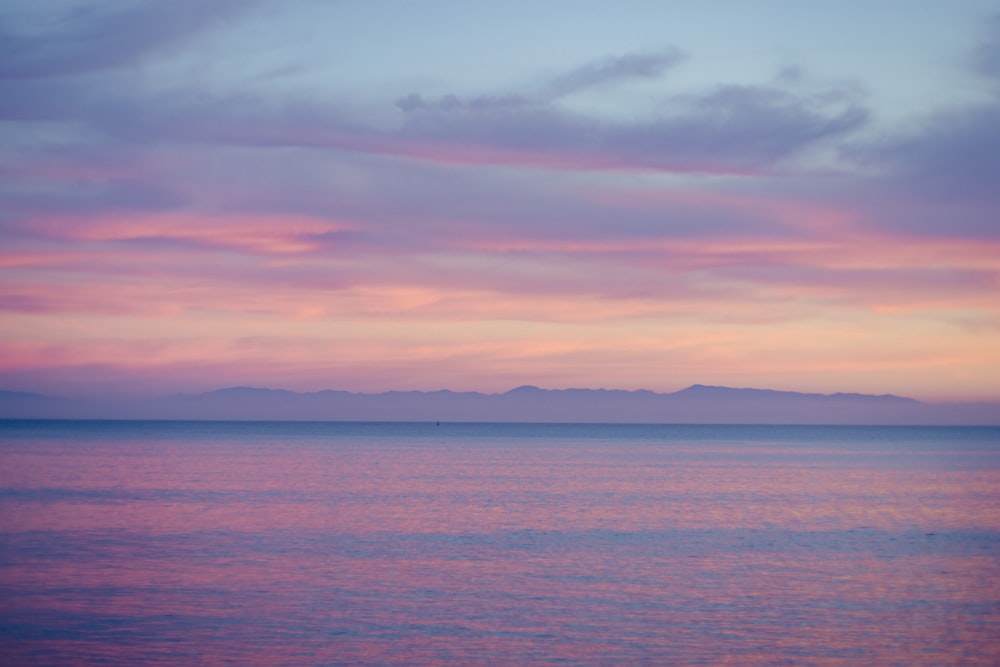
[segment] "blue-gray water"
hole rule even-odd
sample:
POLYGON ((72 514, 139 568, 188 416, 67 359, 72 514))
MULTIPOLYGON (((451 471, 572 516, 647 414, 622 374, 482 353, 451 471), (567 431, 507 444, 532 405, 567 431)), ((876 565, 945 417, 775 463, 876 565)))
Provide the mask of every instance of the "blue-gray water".
POLYGON ((0 662, 5 665, 197 664, 202 665, 993 665, 1000 664, 1000 428, 664 426, 149 422, 0 422, 0 662))

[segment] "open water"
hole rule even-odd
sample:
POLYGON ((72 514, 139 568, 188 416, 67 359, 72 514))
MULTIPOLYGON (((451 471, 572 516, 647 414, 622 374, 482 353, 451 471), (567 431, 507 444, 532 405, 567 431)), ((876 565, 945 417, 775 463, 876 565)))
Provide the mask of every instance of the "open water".
POLYGON ((0 422, 0 665, 1000 665, 1000 428, 980 428, 142 422, 10 422, 0 422))

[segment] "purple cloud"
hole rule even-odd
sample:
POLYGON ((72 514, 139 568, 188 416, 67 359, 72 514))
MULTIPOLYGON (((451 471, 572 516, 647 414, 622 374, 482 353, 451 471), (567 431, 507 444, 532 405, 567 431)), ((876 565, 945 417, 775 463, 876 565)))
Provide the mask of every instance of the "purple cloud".
POLYGON ((997 187, 997 176, 1000 172, 1000 104, 937 114, 916 132, 895 138, 875 147, 871 154, 874 158, 892 166, 896 183, 918 197, 929 197, 968 202, 973 201, 989 201, 1000 205, 1000 194, 997 187))
POLYGON ((613 57, 585 65, 556 77, 543 88, 548 97, 555 98, 571 94, 584 89, 634 78, 658 78, 668 69, 677 66, 688 57, 679 49, 671 47, 657 52, 634 53, 613 57))
POLYGON ((247 7, 250 3, 240 0, 173 0, 169 2, 148 1, 125 3, 95 3, 78 7, 58 21, 58 29, 35 35, 0 32, 0 50, 4 54, 0 62, 0 78, 25 78, 63 76, 108 69, 135 63, 136 59, 176 41, 188 39, 193 34, 247 7))
POLYGON ((930 115, 907 129, 892 135, 845 149, 845 156, 856 160, 866 169, 876 168, 877 175, 852 180, 845 195, 853 197, 867 212, 865 219, 872 227, 919 235, 1000 238, 997 212, 1000 202, 997 180, 1000 167, 1000 95, 995 101, 972 107, 949 109, 930 115))
POLYGON ((867 124, 869 113, 851 99, 848 91, 827 91, 821 96, 801 97, 779 88, 763 86, 724 86, 702 96, 670 99, 663 104, 662 114, 648 120, 627 122, 598 119, 564 111, 556 105, 516 95, 466 101, 452 94, 430 102, 415 92, 397 101, 396 106, 407 114, 406 123, 397 135, 383 138, 390 143, 408 140, 434 143, 444 151, 452 145, 475 145, 487 150, 547 152, 555 164, 560 159, 565 166, 650 169, 673 171, 729 172, 768 167, 776 161, 828 139, 844 137, 867 124))
MULTIPOLYGON (((775 86, 723 86, 701 95, 665 97, 658 112, 642 120, 613 120, 568 111, 559 105, 560 96, 637 77, 656 77, 685 58, 681 52, 672 48, 657 52, 628 54, 591 63, 552 78, 542 89, 463 97, 455 93, 429 99, 417 91, 395 100, 401 115, 397 128, 371 124, 364 113, 345 103, 268 97, 260 93, 220 93, 184 88, 154 95, 126 89, 111 81, 82 81, 70 78, 8 80, 0 100, 0 117, 20 121, 73 121, 86 130, 100 133, 103 142, 152 147, 162 143, 190 143, 258 147, 299 147, 403 157, 419 161, 458 164, 519 164, 571 170, 620 169, 723 173, 768 170, 777 162, 821 142, 843 138, 867 124, 868 114, 847 91, 835 90, 812 96, 794 94, 775 86)), ((122 18, 107 19, 81 33, 97 34, 116 22, 149 20, 157 12, 145 5, 122 18)), ((134 57, 126 40, 110 44, 106 62, 134 57)), ((172 35, 167 20, 161 38, 172 35)), ((202 12, 201 21, 219 16, 202 12)))
POLYGON ((1000 79, 1000 15, 994 15, 986 24, 983 37, 973 50, 971 56, 971 63, 974 70, 985 76, 996 79, 1000 79))
POLYGON ((724 86, 706 95, 690 100, 679 100, 680 113, 648 124, 616 128, 612 142, 613 148, 641 157, 655 164, 699 165, 707 171, 726 166, 734 170, 764 167, 824 140, 844 137, 867 125, 869 113, 857 103, 830 103, 824 99, 797 96, 778 88, 759 86, 724 86))

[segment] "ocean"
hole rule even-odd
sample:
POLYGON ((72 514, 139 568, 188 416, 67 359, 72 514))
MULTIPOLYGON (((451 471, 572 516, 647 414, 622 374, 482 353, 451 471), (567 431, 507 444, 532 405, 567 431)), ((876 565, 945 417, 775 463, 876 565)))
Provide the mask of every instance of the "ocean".
POLYGON ((1000 428, 370 423, 0 421, 0 665, 1000 665, 1000 428))

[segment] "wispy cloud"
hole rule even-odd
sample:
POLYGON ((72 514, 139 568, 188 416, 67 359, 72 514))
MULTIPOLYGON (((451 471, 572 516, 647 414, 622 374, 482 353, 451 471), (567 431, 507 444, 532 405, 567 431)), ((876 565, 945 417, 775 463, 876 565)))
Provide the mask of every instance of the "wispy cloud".
POLYGON ((961 76, 977 95, 940 96, 898 123, 883 124, 878 95, 865 93, 857 72, 821 74, 804 62, 718 64, 719 55, 687 45, 650 49, 642 43, 578 47, 573 54, 498 77, 470 62, 467 80, 438 73, 394 75, 390 46, 364 50, 349 39, 329 45, 329 62, 295 50, 254 70, 283 73, 266 77, 227 70, 257 55, 243 50, 264 31, 260 24, 237 39, 214 41, 261 19, 241 2, 93 4, 52 24, 7 23, 0 66, 0 346, 10 387, 43 368, 50 378, 140 377, 146 368, 180 380, 215 371, 235 382, 288 378, 379 389, 435 369, 442 385, 471 388, 484 376, 500 390, 508 380, 582 384, 617 367, 615 384, 669 389, 688 381, 727 383, 724 370, 736 368, 747 378, 819 368, 844 382, 815 389, 862 390, 850 378, 877 383, 891 363, 913 369, 908 381, 936 363, 973 375, 1000 321, 996 174, 1000 172, 1000 92, 995 87, 996 24, 968 51, 961 76))
POLYGON ((573 70, 557 76, 543 87, 543 94, 550 98, 559 98, 582 90, 637 78, 653 79, 658 78, 665 72, 683 62, 688 56, 677 47, 669 47, 658 51, 640 52, 608 57, 596 62, 585 64, 573 70))
POLYGON ((176 0, 165 3, 150 0, 125 3, 86 3, 45 19, 45 29, 40 31, 0 31, 0 78, 58 77, 134 65, 143 57, 177 42, 189 40, 194 33, 209 28, 252 5, 242 0, 176 0))
POLYGON ((971 63, 974 70, 983 75, 995 79, 1000 79, 1000 13, 991 17, 986 23, 983 30, 983 35, 971 52, 971 63))
POLYGON ((377 126, 334 102, 288 98, 278 105, 255 93, 216 94, 198 90, 177 90, 164 93, 123 92, 113 83, 86 85, 72 81, 9 83, 0 116, 17 121, 61 120, 81 123, 109 137, 125 143, 189 142, 260 147, 296 147, 390 155, 445 164, 518 165, 562 169, 630 169, 686 172, 731 173, 770 169, 779 161, 820 142, 842 138, 865 126, 869 116, 857 97, 845 91, 827 91, 813 95, 801 95, 773 86, 722 86, 700 95, 664 95, 655 112, 645 119, 609 119, 564 109, 558 98, 592 86, 607 86, 635 76, 653 76, 682 58, 673 50, 657 54, 631 54, 588 65, 557 76, 542 87, 542 93, 525 90, 467 97, 452 93, 432 99, 413 91, 394 101, 402 116, 397 127, 377 126), (71 107, 64 104, 66 98, 75 99, 71 107))
POLYGON ((822 141, 846 136, 864 127, 869 117, 853 89, 824 91, 820 94, 804 96, 773 86, 722 86, 701 95, 663 96, 657 113, 648 119, 627 121, 590 117, 562 109, 556 102, 560 96, 594 85, 608 84, 633 76, 653 76, 683 59, 677 51, 656 55, 634 54, 579 68, 554 79, 545 87, 549 94, 537 98, 521 92, 464 100, 453 93, 431 101, 414 92, 397 100, 396 105, 409 116, 398 134, 383 137, 383 149, 420 157, 412 141, 418 140, 428 147, 427 156, 451 155, 454 162, 461 162, 461 152, 449 146, 478 147, 481 155, 495 154, 497 163, 510 163, 518 151, 524 150, 522 163, 555 167, 587 169, 643 169, 686 172, 731 173, 774 167, 775 162, 822 141))

